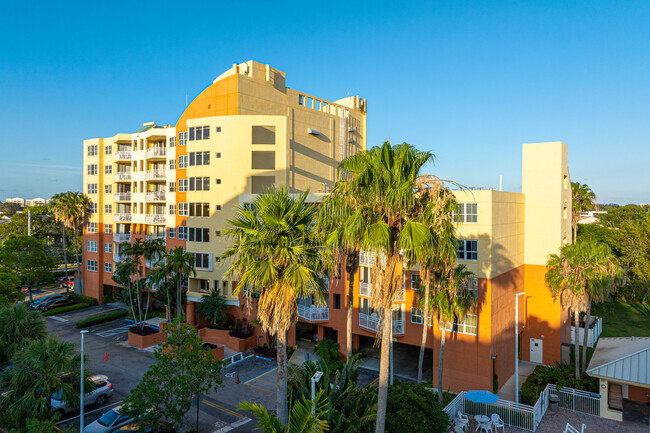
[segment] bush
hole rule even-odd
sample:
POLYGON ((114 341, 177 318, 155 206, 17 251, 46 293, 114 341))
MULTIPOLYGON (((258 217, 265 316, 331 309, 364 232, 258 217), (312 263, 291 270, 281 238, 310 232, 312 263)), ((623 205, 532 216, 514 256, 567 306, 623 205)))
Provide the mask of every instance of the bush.
POLYGON ((409 432, 414 433, 442 433, 447 431, 449 424, 449 419, 442 406, 438 403, 435 395, 430 391, 426 390, 424 386, 414 383, 398 382, 389 387, 388 394, 386 418, 386 432, 393 433, 409 432))
POLYGON ((540 392, 542 392, 548 383, 555 384, 558 388, 567 387, 598 393, 598 379, 583 374, 581 378, 576 379, 575 374, 574 365, 565 363, 559 364, 557 363, 553 366, 537 366, 531 374, 522 385, 521 393, 521 400, 523 404, 534 405, 538 399, 540 392))
POLYGON ((90 306, 98 305, 98 301, 94 298, 87 296, 75 294, 73 293, 74 294, 70 294, 70 297, 78 303, 85 303, 89 305, 90 306))
POLYGON ((43 312, 43 316, 50 316, 71 311, 73 311, 89 307, 91 306, 87 303, 77 303, 71 305, 55 308, 51 310, 43 312))
POLYGON ((126 317, 128 313, 127 311, 116 311, 114 312, 108 313, 101 315, 88 318, 76 323, 75 326, 77 328, 81 328, 88 327, 94 325, 108 322, 119 318, 126 317))
POLYGON ((341 354, 338 350, 340 346, 338 343, 333 340, 329 339, 323 339, 317 343, 314 350, 314 354, 316 355, 325 362, 329 370, 332 372, 339 370, 343 367, 344 363, 341 360, 341 354))
POLYGON ((268 357, 275 358, 277 355, 277 348, 273 347, 274 348, 271 348, 266 345, 262 346, 256 346, 254 349, 255 352, 268 357))
POLYGON ((243 339, 252 336, 254 331, 253 325, 245 318, 236 321, 236 323, 233 330, 229 332, 229 335, 232 336, 243 339))

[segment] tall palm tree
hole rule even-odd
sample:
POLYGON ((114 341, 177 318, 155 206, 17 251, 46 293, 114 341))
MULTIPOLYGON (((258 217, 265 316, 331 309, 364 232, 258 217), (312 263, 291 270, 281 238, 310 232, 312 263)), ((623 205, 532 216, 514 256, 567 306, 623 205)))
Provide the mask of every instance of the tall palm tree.
POLYGON ((241 206, 236 213, 236 218, 230 221, 226 234, 234 238, 233 246, 225 253, 224 257, 234 257, 228 272, 233 278, 238 274, 239 280, 236 291, 245 290, 248 295, 252 292, 259 293, 257 315, 265 332, 276 334, 278 372, 277 413, 281 424, 287 424, 289 420, 287 385, 287 332, 296 319, 298 298, 314 294, 319 305, 324 303, 325 282, 322 276, 324 268, 321 249, 313 226, 317 212, 316 205, 306 203, 307 192, 294 196, 288 194, 285 186, 257 196, 250 207, 241 206))
POLYGON ((62 226, 62 243, 63 249, 65 270, 66 292, 69 292, 68 276, 67 249, 65 231, 66 231, 67 209, 66 198, 67 200, 67 193, 59 193, 53 196, 50 203, 53 215, 56 221, 60 222, 62 226))
POLYGON ((133 320, 138 321, 139 315, 136 315, 136 306, 138 306, 138 312, 140 312, 139 301, 139 296, 137 290, 137 283, 135 289, 135 293, 133 290, 133 276, 137 274, 138 270, 138 263, 130 258, 123 256, 120 262, 116 263, 114 269, 112 279, 118 284, 124 287, 127 294, 128 305, 131 309, 133 320))
POLYGON ((474 308, 476 304, 476 299, 472 291, 468 290, 468 286, 471 279, 474 278, 474 274, 466 268, 466 265, 462 264, 448 269, 443 269, 441 273, 437 276, 439 283, 437 286, 438 291, 434 295, 433 307, 437 314, 439 323, 441 330, 441 335, 438 366, 438 403, 443 404, 443 388, 442 383, 444 355, 446 342, 446 334, 447 330, 454 330, 455 322, 462 323, 467 312, 474 308))
POLYGON ((389 356, 391 333, 392 307, 395 296, 402 288, 404 271, 403 266, 405 257, 414 256, 416 250, 429 242, 429 231, 427 225, 422 222, 422 208, 421 171, 424 165, 433 161, 433 155, 428 152, 422 152, 405 143, 393 146, 387 141, 380 147, 376 147, 349 157, 342 162, 340 168, 347 171, 349 178, 349 188, 362 204, 355 212, 354 218, 365 219, 365 226, 360 247, 375 254, 375 262, 371 272, 371 278, 373 282, 372 295, 372 307, 380 312, 380 324, 378 332, 381 336, 381 354, 376 429, 377 433, 384 432, 387 403, 389 356))
POLYGON ((42 341, 47 335, 45 323, 42 316, 36 310, 29 310, 26 304, 9 304, 0 306, 0 361, 8 361, 18 349, 26 342, 32 340, 42 341))
POLYGON ((269 413, 265 407, 256 403, 241 402, 238 409, 251 411, 257 419, 259 430, 265 433, 325 433, 330 431, 326 418, 327 400, 321 392, 316 395, 313 404, 308 397, 304 397, 294 402, 291 411, 291 416, 286 422, 282 422, 275 414, 269 413))
MULTIPOLYGON (((177 318, 181 318, 182 302, 182 284, 183 276, 196 276, 195 265, 195 259, 193 254, 184 250, 183 248, 179 246, 163 256, 163 259, 165 264, 163 267, 166 271, 168 275, 172 275, 176 282, 177 287, 176 304, 177 318)), ((172 313, 170 310, 170 318, 172 313)))
POLYGON ((579 315, 581 311, 587 310, 592 295, 598 298, 607 294, 613 289, 616 277, 622 273, 613 263, 613 259, 610 251, 605 245, 589 241, 580 241, 580 242, 562 247, 559 255, 555 254, 549 255, 547 262, 547 271, 545 275, 545 280, 557 302, 558 298, 564 307, 571 308, 574 316, 574 340, 575 376, 579 378, 581 372, 579 358, 579 315))
POLYGON ((581 213, 595 209, 596 201, 596 195, 587 184, 582 184, 578 182, 571 182, 572 192, 572 217, 573 239, 573 243, 576 243, 577 239, 577 228, 581 213))

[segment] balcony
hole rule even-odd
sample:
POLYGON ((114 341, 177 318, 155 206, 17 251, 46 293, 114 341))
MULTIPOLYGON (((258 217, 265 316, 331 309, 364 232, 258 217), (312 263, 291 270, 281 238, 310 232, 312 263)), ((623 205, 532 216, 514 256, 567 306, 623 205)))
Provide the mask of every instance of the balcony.
MULTIPOLYGON (((379 323, 380 322, 379 318, 374 316, 365 314, 363 313, 359 313, 359 326, 366 329, 377 332, 379 323)), ((400 335, 404 334, 404 320, 393 320, 393 335, 400 335)))
POLYGON ((113 255, 113 262, 116 263, 120 263, 122 262, 122 258, 120 256, 116 251, 113 255))
POLYGON ((165 237, 165 234, 163 233, 161 234, 156 234, 146 235, 145 238, 146 240, 163 239, 164 241, 165 237))
POLYGON ((131 222, 132 218, 132 214, 130 213, 115 213, 114 216, 114 221, 117 222, 131 222))
POLYGON ((131 234, 129 233, 114 233, 113 238, 114 242, 120 243, 125 242, 131 242, 131 234))
POLYGON ((165 191, 147 191, 146 194, 146 201, 164 201, 166 200, 166 196, 165 191))
POLYGON ((329 321, 329 308, 327 307, 320 308, 316 307, 311 307, 298 304, 298 316, 303 319, 311 322, 324 321, 329 321))
POLYGON ((166 222, 166 215, 164 214, 146 214, 145 219, 145 223, 148 224, 165 224, 166 222))
POLYGON ((166 148, 164 147, 152 147, 147 149, 146 148, 145 157, 146 159, 157 158, 165 158, 166 154, 166 148))
MULTIPOLYGON (((360 251, 360 258, 359 256, 360 261, 359 263, 360 265, 369 266, 374 266, 375 262, 376 254, 372 252, 368 252, 364 250, 360 251)), ((381 261, 385 264, 385 258, 383 254, 381 254, 380 257, 381 261)))
POLYGON ((152 170, 147 170, 146 172, 145 179, 148 180, 166 180, 166 171, 163 169, 156 169, 152 170))
POLYGON ((395 295, 394 301, 397 302, 404 302, 405 300, 405 290, 403 286, 395 295))
POLYGON ((132 157, 131 151, 119 151, 115 154, 114 159, 114 161, 130 161, 132 157))
POLYGON ((132 178, 132 174, 129 170, 128 172, 115 172, 114 175, 114 180, 117 181, 130 181, 132 178))
POLYGON ((131 200, 131 193, 129 192, 119 192, 114 194, 114 201, 125 201, 130 202, 131 200))
POLYGON ((361 296, 368 297, 372 297, 372 283, 360 282, 359 285, 359 295, 361 296))

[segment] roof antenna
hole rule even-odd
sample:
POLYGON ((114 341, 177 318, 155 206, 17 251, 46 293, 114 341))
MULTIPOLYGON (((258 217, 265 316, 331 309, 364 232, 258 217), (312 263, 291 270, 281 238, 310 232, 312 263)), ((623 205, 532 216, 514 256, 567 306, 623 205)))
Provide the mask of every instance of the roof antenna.
POLYGON ((186 94, 186 108, 188 104, 188 99, 186 94))

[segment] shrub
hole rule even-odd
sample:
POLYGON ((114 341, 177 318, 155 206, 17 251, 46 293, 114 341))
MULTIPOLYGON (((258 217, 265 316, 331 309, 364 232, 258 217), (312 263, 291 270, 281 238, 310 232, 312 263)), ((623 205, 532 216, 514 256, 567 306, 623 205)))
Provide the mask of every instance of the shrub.
POLYGON ((583 373, 582 378, 576 379, 573 365, 565 363, 559 364, 557 363, 553 366, 537 366, 531 374, 522 385, 521 393, 521 400, 523 404, 534 405, 539 397, 540 392, 542 392, 548 383, 555 384, 558 388, 567 387, 593 392, 598 392, 598 379, 593 378, 583 373))
POLYGON ((229 332, 229 335, 239 338, 247 338, 253 335, 254 328, 252 324, 245 318, 236 320, 235 329, 229 332))
POLYGON ((57 308, 55 308, 51 310, 43 312, 43 316, 50 316, 71 311, 73 311, 89 307, 91 306, 87 303, 76 303, 78 304, 74 304, 57 308))
POLYGON ((273 347, 274 348, 271 348, 266 345, 262 346, 256 346, 254 349, 255 352, 260 354, 264 356, 275 358, 277 355, 277 348, 273 347))
POLYGON ((75 302, 80 303, 85 303, 89 305, 90 306, 98 305, 98 301, 94 298, 87 296, 75 294, 70 294, 70 296, 75 302))
POLYGON ((389 387, 388 393, 386 419, 386 432, 391 433, 409 432, 414 433, 442 433, 447 431, 449 424, 449 417, 443 410, 443 406, 438 403, 434 394, 430 391, 426 390, 424 386, 414 383, 398 382, 389 387))
POLYGON ((127 311, 116 311, 101 315, 88 318, 76 323, 75 326, 77 328, 82 328, 111 321, 119 318, 126 317, 128 313, 127 311))
POLYGON ((341 360, 341 355, 338 350, 340 346, 338 343, 333 340, 329 339, 323 339, 317 343, 315 347, 314 352, 317 356, 325 362, 329 370, 332 372, 336 371, 342 368, 344 364, 341 360))

